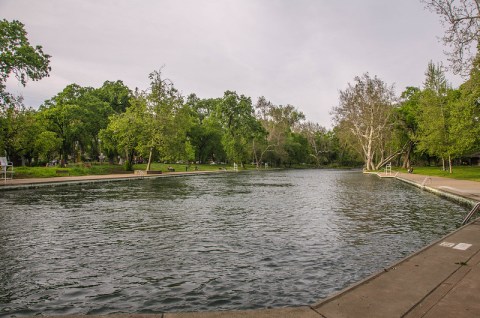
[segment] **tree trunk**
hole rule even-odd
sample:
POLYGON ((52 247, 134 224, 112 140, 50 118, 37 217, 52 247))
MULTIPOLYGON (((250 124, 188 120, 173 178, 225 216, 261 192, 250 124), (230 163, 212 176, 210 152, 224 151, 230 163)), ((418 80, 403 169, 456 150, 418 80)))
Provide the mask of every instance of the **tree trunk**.
POLYGON ((366 167, 367 171, 373 170, 374 168, 373 163, 372 144, 372 139, 371 137, 372 133, 370 133, 370 137, 367 144, 366 159, 366 167))
POLYGON ((445 162, 445 160, 443 156, 442 158, 442 171, 446 171, 445 162))
POLYGON ((252 143, 253 153, 253 157, 256 167, 257 170, 259 170, 259 167, 260 163, 258 158, 257 153, 255 146, 255 141, 253 138, 252 143))
POLYGON ((449 173, 452 174, 453 172, 452 167, 452 163, 451 156, 450 153, 448 157, 449 169, 449 173))
POLYGON ((403 163, 402 167, 406 169, 409 169, 411 166, 411 161, 410 159, 412 151, 413 145, 411 142, 410 144, 407 148, 407 149, 403 163))
MULTIPOLYGON (((405 152, 405 150, 406 148, 409 152, 411 148, 412 149, 413 145, 409 140, 401 149, 390 155, 384 159, 380 162, 378 164, 375 168, 377 170, 379 170, 382 166, 386 164, 392 160, 396 157, 400 155, 405 152)), ((409 169, 410 167, 410 163, 408 167, 409 169)))
POLYGON ((151 167, 151 163, 153 155, 153 148, 154 147, 150 148, 149 157, 146 169, 146 171, 149 171, 151 167))

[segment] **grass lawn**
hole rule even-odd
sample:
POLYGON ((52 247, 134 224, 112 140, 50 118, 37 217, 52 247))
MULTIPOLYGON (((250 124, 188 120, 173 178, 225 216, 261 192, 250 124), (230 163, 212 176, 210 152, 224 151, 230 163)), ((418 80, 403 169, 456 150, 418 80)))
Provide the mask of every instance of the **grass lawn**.
POLYGON ((102 164, 94 165, 90 167, 85 167, 82 165, 70 165, 65 168, 55 167, 21 167, 23 166, 14 167, 15 175, 14 173, 14 178, 43 178, 63 176, 72 176, 95 175, 109 174, 122 173, 126 173, 122 166, 102 164))
MULTIPOLYGON (((54 167, 21 167, 23 166, 14 167, 14 178, 45 178, 63 176, 75 176, 94 175, 117 174, 132 173, 134 172, 125 171, 123 166, 119 165, 99 164, 92 164, 90 167, 83 164, 69 164, 66 168, 54 167)), ((153 163, 151 169, 152 170, 160 170, 164 172, 168 172, 168 166, 174 168, 176 172, 186 171, 187 164, 167 164, 153 163)), ((232 166, 220 165, 190 165, 187 171, 195 171, 195 166, 197 166, 197 171, 215 171, 224 168, 231 170, 232 166)), ((146 164, 138 164, 133 166, 135 170, 146 170, 146 164)))
MULTIPOLYGON (((480 181, 480 166, 454 166, 452 169, 453 171, 451 175, 448 171, 442 171, 442 167, 414 167, 414 174, 419 174, 423 175, 444 177, 456 179, 476 181, 480 181)), ((407 172, 404 168, 401 172, 407 172)))

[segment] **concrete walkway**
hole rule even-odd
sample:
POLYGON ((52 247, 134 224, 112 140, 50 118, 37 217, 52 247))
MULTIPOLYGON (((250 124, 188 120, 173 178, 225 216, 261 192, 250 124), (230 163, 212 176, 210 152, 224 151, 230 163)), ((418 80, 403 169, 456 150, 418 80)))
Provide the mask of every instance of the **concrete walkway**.
MULTIPOLYGON (((462 227, 449 235, 386 269, 328 298, 310 306, 243 311, 205 312, 191 313, 167 313, 152 315, 121 314, 109 315, 109 317, 162 318, 225 318, 229 317, 274 318, 329 318, 352 317, 425 317, 429 318, 446 317, 480 317, 480 219, 462 227)), ((465 181, 436 177, 429 177, 413 174, 396 174, 398 179, 437 193, 473 203, 480 200, 480 182, 465 181)))
MULTIPOLYGON (((408 182, 429 191, 431 191, 441 195, 451 194, 457 197, 466 199, 466 201, 471 203, 480 202, 480 182, 439 177, 434 177, 416 174, 400 173, 396 173, 396 178, 403 181, 408 182)), ((378 174, 381 176, 384 174, 378 174)))

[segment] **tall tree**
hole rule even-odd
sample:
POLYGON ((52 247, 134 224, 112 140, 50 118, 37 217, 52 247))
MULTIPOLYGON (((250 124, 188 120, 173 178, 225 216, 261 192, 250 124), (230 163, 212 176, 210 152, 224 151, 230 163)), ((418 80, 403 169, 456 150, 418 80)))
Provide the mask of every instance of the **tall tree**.
POLYGON ((190 94, 187 98, 186 105, 191 108, 192 116, 192 125, 187 134, 195 153, 195 160, 204 163, 210 160, 214 162, 225 160, 225 154, 221 142, 223 131, 220 123, 215 113, 217 106, 221 99, 217 98, 203 99, 198 98, 195 94, 190 94))
POLYGON ((421 90, 417 87, 407 87, 400 97, 401 101, 399 107, 395 109, 394 117, 395 115, 395 131, 400 143, 403 144, 407 143, 404 155, 402 167, 406 169, 410 169, 412 164, 411 159, 414 152, 415 144, 417 140, 418 128, 418 121, 417 117, 421 95, 421 90))
POLYGON ((149 128, 145 125, 149 123, 145 119, 147 112, 147 103, 145 95, 136 93, 129 102, 129 106, 124 113, 115 113, 110 116, 108 126, 100 132, 99 136, 102 140, 103 148, 112 160, 114 155, 120 154, 121 158, 125 158, 125 168, 128 172, 133 169, 133 160, 135 153, 139 150, 141 143, 146 144, 142 140, 149 137, 146 132, 149 128))
POLYGON ((391 124, 390 118, 392 114, 393 105, 395 101, 395 97, 393 87, 386 84, 376 76, 372 78, 367 72, 360 77, 358 75, 354 80, 354 85, 349 83, 347 89, 340 91, 339 106, 333 108, 332 112, 336 124, 344 130, 345 136, 351 135, 361 150, 365 163, 365 167, 368 171, 380 168, 379 163, 375 164, 375 152, 379 150, 385 134, 389 132, 391 124))
POLYGON ((442 39, 444 44, 451 49, 447 52, 453 71, 458 74, 466 75, 470 68, 475 55, 475 51, 480 35, 480 2, 477 0, 422 0, 430 11, 434 12, 440 16, 441 22, 446 29, 445 33, 442 39))
POLYGON ((242 166, 249 157, 249 147, 257 132, 263 128, 260 125, 256 120, 252 103, 251 98, 243 95, 239 95, 233 91, 226 91, 217 108, 217 115, 221 123, 224 130, 222 141, 228 159, 234 162, 239 162, 242 166))
POLYGON ((85 154, 90 158, 98 156, 99 152, 98 137, 99 131, 107 126, 108 117, 113 111, 109 104, 99 99, 96 94, 95 89, 88 87, 82 87, 76 84, 72 84, 67 86, 64 90, 45 102, 40 108, 41 113, 49 130, 55 132, 62 141, 61 154, 61 159, 65 161, 69 155, 78 160, 85 154))
POLYGON ((452 138, 455 142, 455 153, 459 155, 465 155, 480 150, 480 53, 477 53, 477 56, 473 62, 472 68, 469 79, 459 87, 459 91, 460 97, 453 105, 450 112, 451 118, 451 126, 450 124, 452 138))
POLYGON ((6 87, 6 82, 10 75, 14 74, 18 81, 25 86, 28 79, 35 81, 39 80, 44 77, 48 76, 51 69, 49 65, 50 61, 50 56, 44 53, 41 46, 38 45, 34 47, 29 43, 25 29, 23 24, 15 19, 11 23, 5 19, 0 20, 0 109, 10 105, 15 104, 18 100, 15 96, 5 91, 6 87))
POLYGON ((0 155, 19 157, 19 154, 13 153, 14 150, 13 139, 19 140, 18 134, 25 130, 20 128, 24 124, 23 120, 26 111, 21 96, 16 96, 6 91, 6 83, 9 77, 13 74, 20 83, 25 86, 29 78, 35 81, 47 76, 51 69, 49 65, 50 61, 50 56, 44 53, 41 46, 33 46, 29 43, 24 26, 21 22, 15 20, 11 22, 4 19, 0 21, 0 155))
POLYGON ((298 149, 292 144, 297 144, 298 138, 291 138, 293 133, 300 127, 300 123, 305 119, 305 115, 293 106, 289 105, 284 106, 282 105, 277 106, 260 96, 255 107, 257 119, 261 124, 266 133, 263 138, 256 139, 256 162, 261 162, 265 156, 267 160, 275 162, 278 165, 285 163, 292 163, 293 159, 288 157, 292 156, 297 157, 291 149, 298 149))
POLYGON ((425 76, 424 89, 420 100, 420 104, 418 116, 418 127, 419 133, 417 137, 418 143, 418 150, 423 151, 442 159, 444 170, 446 158, 450 164, 451 171, 452 145, 452 139, 450 135, 450 114, 449 93, 450 91, 441 65, 429 62, 425 76))
POLYGON ((151 82, 149 90, 146 95, 147 105, 147 121, 149 129, 145 132, 149 138, 141 146, 144 150, 148 149, 148 158, 147 170, 149 170, 153 159, 154 153, 159 152, 162 158, 171 160, 177 158, 187 156, 187 150, 191 148, 190 144, 187 137, 187 132, 190 128, 191 122, 190 112, 188 108, 184 103, 183 97, 170 80, 162 77, 161 71, 155 71, 149 74, 149 78, 151 82))

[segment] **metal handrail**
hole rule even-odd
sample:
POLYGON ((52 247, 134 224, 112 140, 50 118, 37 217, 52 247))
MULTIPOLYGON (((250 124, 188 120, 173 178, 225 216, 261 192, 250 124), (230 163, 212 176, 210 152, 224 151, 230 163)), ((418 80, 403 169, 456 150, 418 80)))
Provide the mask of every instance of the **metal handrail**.
POLYGON ((432 180, 431 177, 425 177, 425 178, 421 184, 421 185, 423 189, 426 185, 427 181, 431 181, 432 180))
POLYGON ((480 202, 477 202, 477 203, 472 209, 466 216, 462 222, 462 225, 464 225, 468 223, 471 218, 476 212, 480 210, 480 202))

